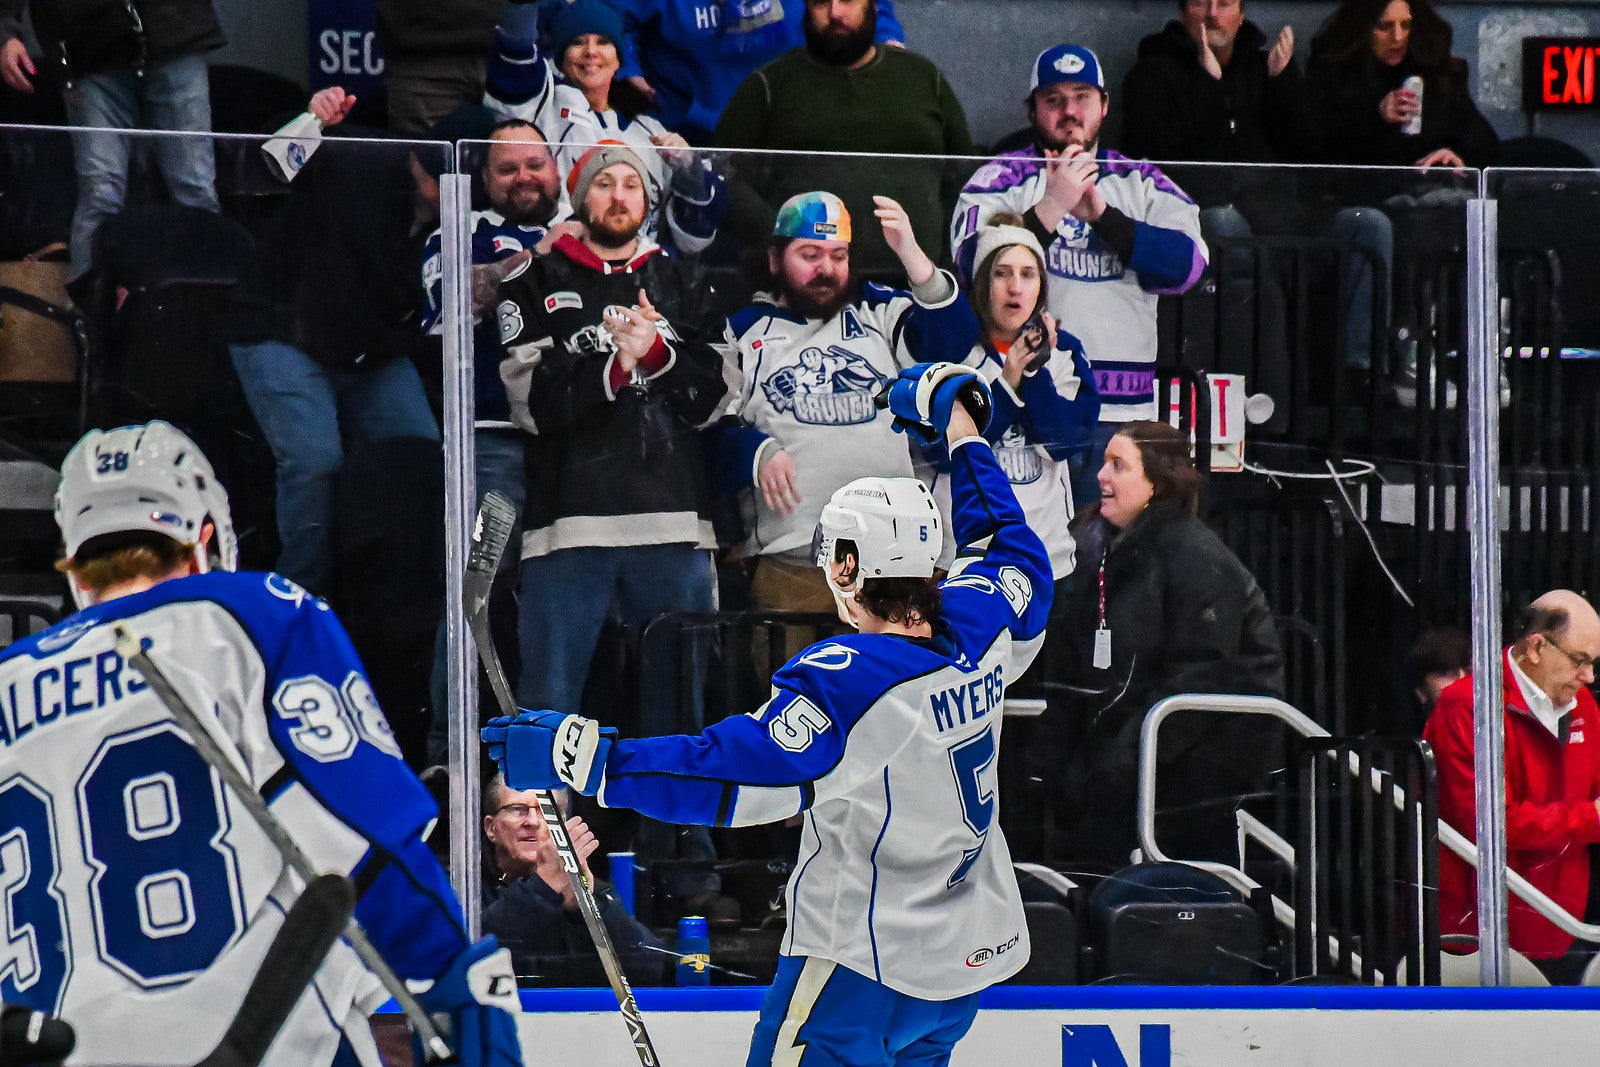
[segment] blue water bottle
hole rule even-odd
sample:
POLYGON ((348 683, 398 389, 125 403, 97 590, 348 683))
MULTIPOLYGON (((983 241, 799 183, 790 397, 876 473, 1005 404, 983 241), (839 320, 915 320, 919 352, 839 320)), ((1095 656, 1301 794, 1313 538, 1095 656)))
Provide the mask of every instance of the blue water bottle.
POLYGON ((676 982, 678 986, 707 986, 710 980, 709 961, 710 942, 707 921, 704 917, 691 916, 680 919, 677 938, 677 953, 679 958, 676 970, 676 982))

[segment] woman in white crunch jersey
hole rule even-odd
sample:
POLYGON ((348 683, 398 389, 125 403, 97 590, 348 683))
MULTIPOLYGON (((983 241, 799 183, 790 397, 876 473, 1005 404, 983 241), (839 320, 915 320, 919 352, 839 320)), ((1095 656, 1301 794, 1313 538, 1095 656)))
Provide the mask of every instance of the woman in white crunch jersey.
POLYGON ((847 618, 862 632, 809 646, 773 676, 773 697, 761 708, 714 725, 700 735, 615 741, 590 719, 538 710, 493 722, 483 733, 514 789, 572 785, 610 807, 630 807, 670 823, 749 825, 805 814, 800 854, 787 892, 789 931, 754 1034, 749 1064, 789 1063, 803 1051, 809 1064, 880 1062, 886 1048, 897 1063, 943 1064, 976 1015, 978 991, 1017 973, 1030 950, 1011 859, 997 820, 996 769, 1005 687, 1037 653, 1052 598, 1051 564, 978 427, 987 417, 989 396, 974 371, 947 363, 905 369, 890 391, 889 406, 904 427, 928 441, 941 430, 951 449, 957 562, 943 583, 933 578, 944 535, 939 512, 925 486, 911 478, 861 478, 836 492, 817 529, 816 552, 847 618))

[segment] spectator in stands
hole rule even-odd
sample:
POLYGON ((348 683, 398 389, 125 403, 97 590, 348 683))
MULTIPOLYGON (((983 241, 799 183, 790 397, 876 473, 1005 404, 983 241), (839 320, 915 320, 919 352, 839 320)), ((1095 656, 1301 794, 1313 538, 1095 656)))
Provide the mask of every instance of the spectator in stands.
MULTIPOLYGON (((479 176, 489 207, 471 214, 473 279, 476 486, 479 500, 491 490, 500 493, 515 504, 520 520, 512 542, 517 543, 525 486, 523 432, 511 422, 508 402, 498 369, 504 357, 496 311, 498 282, 534 254, 545 254, 554 240, 565 233, 582 233, 581 225, 569 219, 554 153, 534 125, 519 118, 502 119, 493 126, 479 176)), ((429 304, 421 325, 429 333, 442 334, 442 234, 436 229, 424 247, 422 277, 429 304)), ((441 619, 430 689, 434 725, 429 739, 430 758, 443 763, 446 733, 444 625, 441 619)), ((515 568, 515 556, 509 551, 501 562, 504 569, 515 568)))
MULTIPOLYGON (((509 359, 504 368, 514 422, 530 432, 521 570, 519 706, 578 709, 603 624, 610 615, 623 623, 635 641, 649 620, 668 611, 709 612, 714 607, 713 536, 697 429, 712 419, 726 397, 714 293, 639 233, 650 211, 648 166, 624 145, 602 145, 581 156, 566 179, 582 234, 560 236, 549 251, 502 284, 498 316, 509 359)), ((673 888, 703 915, 737 921, 737 902, 717 896, 718 876, 710 872, 673 888)), ((672 855, 671 832, 653 823, 642 828, 634 849, 648 859, 672 855)), ((709 834, 689 830, 685 859, 714 859, 709 834)))
MULTIPOLYGON (((1079 712, 1043 726, 1030 769, 1055 805, 1057 855, 1121 867, 1137 845, 1136 808, 1140 735, 1146 713, 1158 700, 1180 693, 1235 693, 1283 697, 1283 661, 1270 610, 1253 576, 1198 516, 1199 480, 1186 435, 1162 422, 1134 421, 1121 425, 1106 447, 1098 478, 1102 497, 1076 521, 1077 565, 1071 590, 1068 683, 1098 695, 1084 697, 1079 712)), ((1169 854, 1181 859, 1237 860, 1232 813, 1238 801, 1260 794, 1278 763, 1276 727, 1245 718, 1186 713, 1173 716, 1161 730, 1159 752, 1157 834, 1169 854)))
MULTIPOLYGON (((1319 124, 1293 53, 1294 33, 1285 25, 1272 41, 1244 15, 1244 0, 1179 0, 1179 18, 1140 42, 1139 57, 1125 78, 1123 139, 1130 155, 1156 160, 1255 163, 1310 163, 1320 159, 1319 124)), ((1373 207, 1349 207, 1336 212, 1331 221, 1308 218, 1308 202, 1292 172, 1194 168, 1186 177, 1186 187, 1204 207, 1199 215, 1205 239, 1250 237, 1258 229, 1291 233, 1326 227, 1331 236, 1349 239, 1363 254, 1352 255, 1345 264, 1347 365, 1370 368, 1374 297, 1372 262, 1382 263, 1387 278, 1393 261, 1393 232, 1389 219, 1373 207)), ((1234 262, 1232 275, 1248 277, 1254 272, 1254 257, 1242 252, 1234 262)), ((1380 317, 1387 323, 1387 291, 1378 294, 1380 317)), ((1272 293, 1281 306, 1281 289, 1272 293)))
POLYGON ((540 54, 532 20, 512 17, 533 10, 532 5, 513 6, 497 35, 497 51, 490 61, 485 102, 499 112, 530 121, 546 134, 554 147, 564 175, 587 148, 607 140, 626 144, 648 165, 651 200, 656 205, 642 234, 681 253, 698 253, 710 244, 728 204, 727 186, 706 161, 697 157, 683 137, 666 129, 650 111, 650 99, 630 82, 616 80, 622 53, 622 19, 605 0, 576 0, 558 6, 551 25, 551 59, 540 54))
MULTIPOLYGON (((949 83, 930 60, 903 49, 876 45, 877 0, 805 0, 805 48, 793 50, 752 73, 733 95, 717 126, 716 143, 721 147, 825 153, 898 153, 933 156, 965 155, 971 148, 965 115, 949 83)), ((948 260, 941 229, 961 180, 952 166, 938 160, 896 160, 891 164, 861 157, 740 159, 729 222, 736 235, 753 244, 770 235, 777 207, 795 194, 825 188, 837 194, 854 217, 865 218, 872 211, 873 195, 887 196, 905 207, 919 245, 933 254, 936 262, 948 260)), ((865 278, 895 284, 901 266, 879 233, 863 232, 852 249, 853 268, 865 278)))
MULTIPOLYGON (((229 348, 248 402, 277 459, 277 519, 282 546, 276 570, 319 595, 328 595, 333 577, 331 518, 335 479, 344 464, 346 440, 409 437, 438 440, 439 432, 413 358, 423 344, 424 295, 416 273, 425 236, 437 223, 437 180, 451 149, 445 143, 425 161, 396 147, 348 140, 323 145, 294 179, 287 201, 269 223, 235 291, 229 348)), ((315 95, 309 110, 330 118, 348 111, 344 90, 332 87, 315 95)), ((486 134, 465 116, 435 126, 435 140, 486 134)))
MULTIPOLYGON (((1503 669, 1507 864, 1576 918, 1586 918, 1592 845, 1600 841, 1600 709, 1588 687, 1595 683, 1595 658, 1600 655, 1600 616, 1576 593, 1559 589, 1540 596, 1520 615, 1513 644, 1504 652, 1503 669)), ((1445 688, 1422 736, 1433 748, 1437 766, 1440 819, 1473 840, 1476 833, 1473 685, 1470 675, 1445 688)), ((1555 983, 1576 983, 1595 948, 1560 930, 1513 893, 1509 901, 1510 946, 1529 957, 1555 983)), ((1477 934, 1478 928, 1475 870, 1441 846, 1440 867, 1440 929, 1443 934, 1477 934)))
MULTIPOLYGON (((1053 611, 1067 603, 1065 582, 1075 567, 1074 541, 1068 527, 1073 515, 1066 457, 1070 450, 1086 446, 1098 424, 1100 398, 1081 341, 1059 325, 1048 311, 1048 274, 1042 245, 1020 216, 997 211, 979 232, 974 252, 975 271, 968 293, 984 332, 965 362, 979 365, 991 382, 994 402, 992 419, 984 431, 1023 508, 1030 526, 1040 537, 1050 554, 1057 591, 1053 611)), ((948 521, 951 501, 945 478, 938 479, 933 493, 948 521)), ((1047 628, 1047 648, 1066 636, 1065 626, 1047 628)))
POLYGON ((979 231, 997 210, 1021 216, 1047 254, 1050 310, 1058 325, 1082 338, 1103 404, 1095 443, 1070 455, 1074 502, 1081 508, 1099 498, 1095 478, 1099 455, 1119 423, 1154 416, 1154 365, 1157 352, 1156 315, 1158 295, 1187 292, 1208 264, 1195 203, 1150 163, 1135 162, 1100 145, 1100 129, 1110 107, 1101 65, 1093 51, 1071 43, 1045 49, 1035 60, 1025 104, 1034 135, 1033 145, 998 157, 978 170, 963 188, 952 223, 952 241, 963 276, 969 276, 979 231))
MULTIPOLYGON (((627 0, 618 0, 630 41, 621 75, 653 98, 665 125, 697 144, 709 144, 724 109, 736 90, 754 70, 805 44, 806 0, 627 0)), ((903 46, 904 33, 895 15, 892 0, 879 0, 874 38, 878 44, 903 46)))
POLYGON ((1451 28, 1425 0, 1347 0, 1325 22, 1313 40, 1306 75, 1310 95, 1322 121, 1327 160, 1338 163, 1461 167, 1492 166, 1498 154, 1498 138, 1469 95, 1467 62, 1451 55, 1451 28), (1413 74, 1424 79, 1420 97, 1403 86, 1413 74), (1407 124, 1420 112, 1420 133, 1409 133, 1407 124))
POLYGON ((661 612, 712 610, 711 534, 696 428, 710 419, 725 397, 711 293, 639 232, 649 211, 647 166, 625 145, 591 148, 573 169, 566 184, 585 233, 564 236, 502 284, 498 311, 513 421, 535 435, 529 443, 522 563, 520 706, 576 709, 602 624, 614 604, 625 624, 638 627, 661 612))
MULTIPOLYGON (((550 831, 541 816, 536 791, 512 791, 498 773, 483 790, 483 830, 492 850, 497 879, 484 885, 487 904, 482 917, 483 933, 494 935, 511 953, 519 984, 553 986, 607 985, 607 980, 550 831)), ((664 985, 665 962, 671 954, 648 929, 626 912, 612 885, 594 880, 586 862, 598 848, 597 838, 581 817, 569 816, 566 821, 569 837, 595 895, 604 924, 631 984, 664 985)), ((564 791, 556 801, 565 804, 564 791)))
MULTIPOLYGON (((78 193, 70 240, 71 277, 79 278, 90 268, 94 235, 102 221, 122 208, 135 140, 103 129, 144 129, 210 132, 211 112, 205 53, 224 46, 225 39, 211 0, 130 0, 126 3, 96 5, 60 0, 4 0, 0 10, 0 76, 12 90, 32 94, 38 71, 21 39, 23 12, 28 11, 47 64, 60 67, 72 90, 66 93, 67 120, 74 127, 102 128, 99 132, 76 131, 73 138, 78 193)), ((218 213, 213 150, 209 138, 150 138, 151 150, 171 198, 178 203, 218 213)))
POLYGON ((1432 713, 1444 689, 1471 671, 1471 643, 1468 634, 1458 626, 1440 626, 1423 629, 1406 653, 1406 666, 1420 713, 1417 733, 1432 713))
POLYGON ((389 129, 397 136, 420 136, 460 106, 480 103, 485 89, 485 60, 494 44, 495 28, 507 7, 506 0, 376 0, 377 42, 384 56, 384 79, 389 129))
POLYGON ((861 282, 851 273, 853 236, 851 214, 837 196, 809 191, 785 202, 764 251, 770 287, 728 320, 727 339, 734 350, 728 376, 742 384, 732 408, 743 426, 726 441, 739 457, 730 464, 755 493, 748 551, 757 558, 750 594, 757 607, 831 613, 835 605, 821 571, 811 562, 812 536, 824 505, 838 488, 860 476, 909 477, 914 473, 908 439, 892 430, 890 413, 874 405, 875 394, 905 366, 922 361, 961 360, 977 334, 977 322, 949 272, 938 270, 917 243, 904 208, 886 197, 876 197, 878 222, 908 276, 910 291, 861 282))
POLYGON ((1310 162, 1317 153, 1316 125, 1301 72, 1293 57, 1294 34, 1286 25, 1271 40, 1252 22, 1245 20, 1243 0, 1178 0, 1179 17, 1139 42, 1138 58, 1124 80, 1123 142, 1130 155, 1161 161, 1276 162, 1310 162))

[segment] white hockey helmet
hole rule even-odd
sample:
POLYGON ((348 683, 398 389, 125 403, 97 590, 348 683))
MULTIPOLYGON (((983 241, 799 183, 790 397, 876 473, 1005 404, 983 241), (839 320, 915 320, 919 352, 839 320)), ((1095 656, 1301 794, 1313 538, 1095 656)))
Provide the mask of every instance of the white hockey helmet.
POLYGON ((67 558, 74 557, 86 541, 107 534, 130 532, 160 533, 184 544, 196 544, 196 560, 202 572, 215 566, 231 571, 237 567, 237 546, 226 491, 215 477, 209 461, 189 437, 163 420, 146 424, 91 431, 76 444, 65 459, 55 501, 55 517, 62 532, 67 558), (209 550, 200 544, 203 526, 209 521, 215 528, 209 550))
POLYGON ((852 481, 835 492, 823 511, 813 539, 813 562, 826 570, 833 561, 838 540, 850 540, 856 547, 860 578, 889 577, 931 577, 943 547, 943 530, 939 510, 928 488, 917 478, 866 477, 852 481))

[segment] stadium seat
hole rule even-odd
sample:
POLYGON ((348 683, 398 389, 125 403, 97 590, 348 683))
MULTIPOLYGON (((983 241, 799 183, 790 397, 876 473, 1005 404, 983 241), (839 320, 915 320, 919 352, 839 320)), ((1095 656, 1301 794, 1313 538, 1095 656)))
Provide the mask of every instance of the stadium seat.
POLYGON ((1097 981, 1183 985, 1206 984, 1258 984, 1272 980, 1277 969, 1268 959, 1268 933, 1260 914, 1219 877, 1186 864, 1165 862, 1134 865, 1109 877, 1090 894, 1086 914, 1087 975, 1097 981))
POLYGON ((1080 947, 1078 922, 1075 915, 1063 904, 1039 901, 1024 902, 1025 918, 1031 949, 1029 961, 1018 974, 1008 980, 1009 984, 1050 986, 1078 984, 1080 947))

